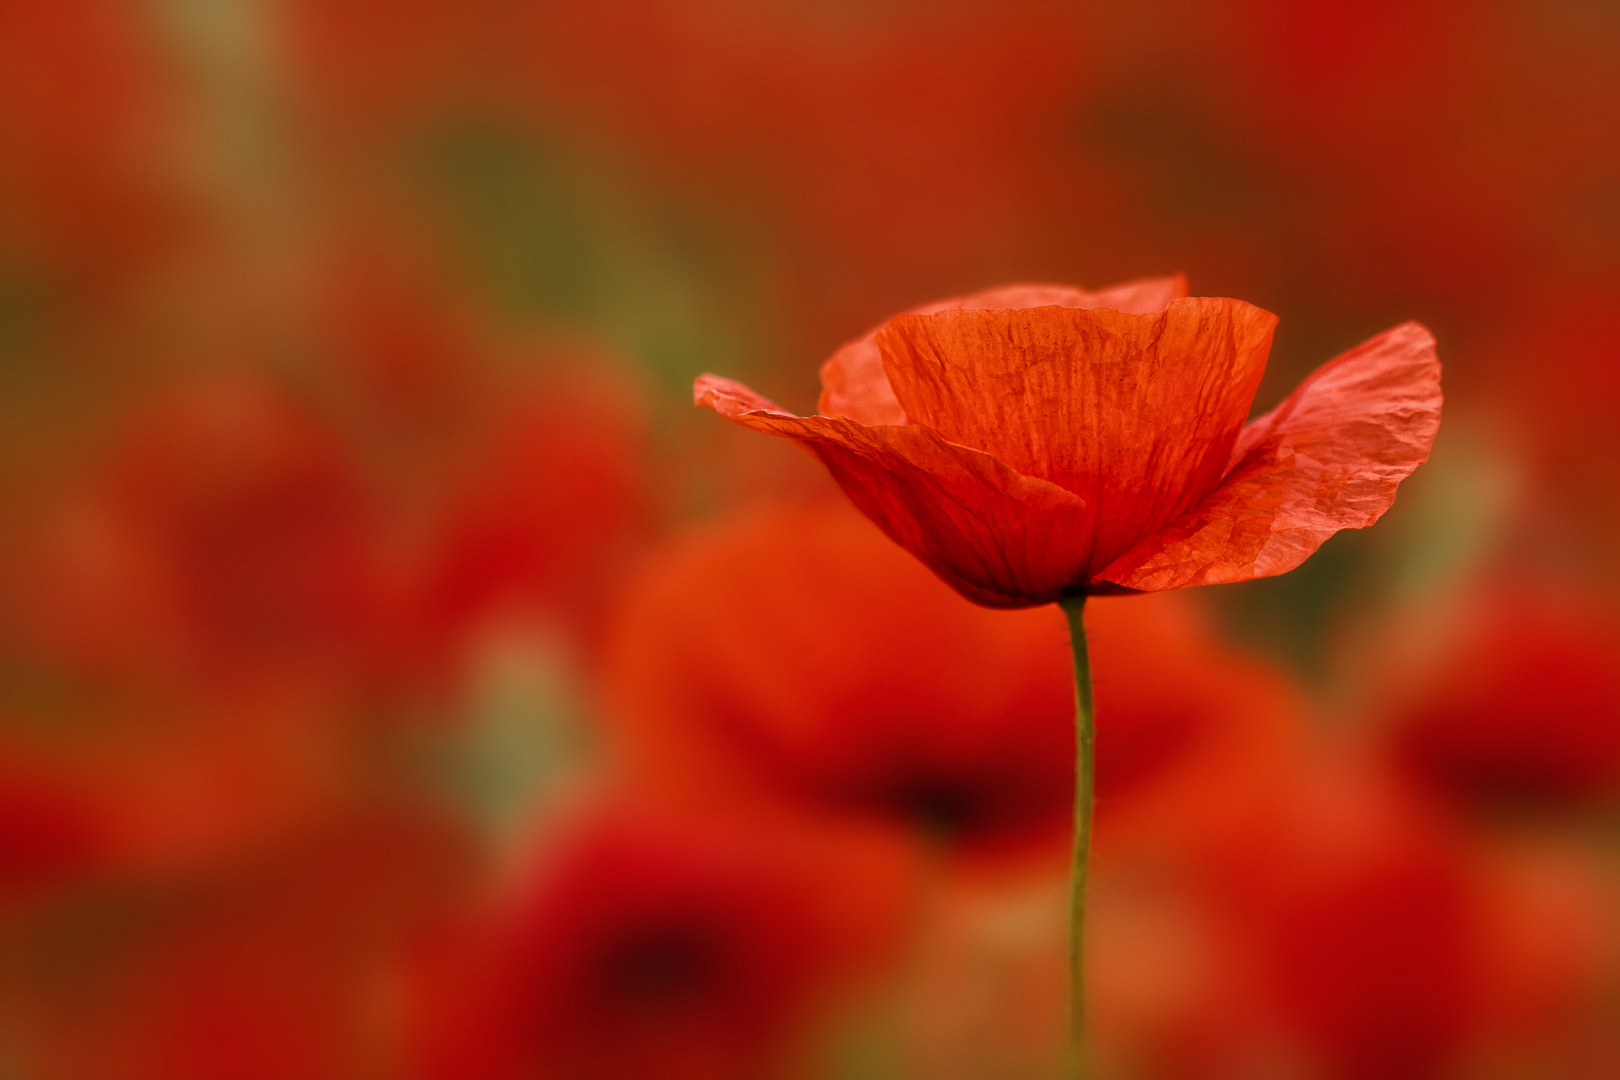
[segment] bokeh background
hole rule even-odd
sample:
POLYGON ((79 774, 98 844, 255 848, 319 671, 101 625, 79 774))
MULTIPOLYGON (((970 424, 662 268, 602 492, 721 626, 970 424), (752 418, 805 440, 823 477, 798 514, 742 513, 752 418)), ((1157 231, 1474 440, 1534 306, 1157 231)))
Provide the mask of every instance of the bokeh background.
POLYGON ((1445 365, 1446 416, 1433 454, 1377 528, 1340 535, 1286 578, 1090 605, 1099 694, 1099 820, 1090 933, 1093 1064, 1098 1078, 1591 1078, 1620 1076, 1620 445, 1620 9, 1602 0, 1257 0, 1046 3, 1042 0, 592 0, 0 0, 0 1078, 953 1078, 1054 1076, 1063 1038, 1065 853, 1072 745, 1065 630, 1056 611, 988 612, 962 602, 851 512, 810 458, 690 406, 691 378, 715 370, 809 413, 822 359, 896 310, 1019 279, 1098 286, 1185 270, 1195 295, 1238 296, 1281 315, 1260 411, 1318 363, 1408 317, 1434 329, 1445 365))

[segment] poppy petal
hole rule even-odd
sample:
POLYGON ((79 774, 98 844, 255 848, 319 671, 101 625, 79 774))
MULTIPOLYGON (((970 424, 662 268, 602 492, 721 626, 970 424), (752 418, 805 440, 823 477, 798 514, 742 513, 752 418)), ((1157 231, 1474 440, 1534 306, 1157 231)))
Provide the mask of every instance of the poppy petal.
MULTIPOLYGON (((1056 306, 1080 309, 1105 308, 1134 313, 1162 312, 1171 301, 1187 296, 1187 279, 1180 273, 1167 277, 1137 279, 1094 291, 1058 284, 1023 283, 999 286, 922 305, 911 310, 911 314, 930 314, 952 309, 1021 309, 1045 306, 1056 306)), ((824 416, 843 416, 868 426, 906 424, 908 419, 890 387, 875 341, 880 326, 840 348, 819 369, 823 388, 817 411, 824 416)))
POLYGON ((1232 298, 1196 298, 1173 301, 1162 313, 1140 315, 1104 309, 949 310, 930 315, 899 314, 876 337, 890 384, 909 418, 954 443, 986 452, 1026 476, 1041 477, 1083 498, 1096 518, 1096 550, 1088 566, 1093 573, 1108 565, 1142 538, 1186 513, 1216 487, 1225 471, 1265 365, 1276 316, 1232 298))
POLYGON ((800 441, 821 459, 851 500, 896 542, 914 554, 963 595, 989 607, 1021 607, 1050 602, 1079 584, 1091 546, 1091 517, 1082 498, 1047 481, 1023 475, 990 454, 951 443, 924 426, 863 426, 845 418, 797 417, 736 382, 706 374, 695 382, 693 399, 750 428, 800 441))
POLYGON ((1439 362, 1433 335, 1419 323, 1406 322, 1367 341, 1323 365, 1276 408, 1247 426, 1233 453, 1233 464, 1218 489, 1191 513, 1144 539, 1097 577, 1141 591, 1250 580, 1280 574, 1295 568, 1337 530, 1370 526, 1393 504, 1398 484, 1427 459, 1439 423, 1442 400, 1439 362))

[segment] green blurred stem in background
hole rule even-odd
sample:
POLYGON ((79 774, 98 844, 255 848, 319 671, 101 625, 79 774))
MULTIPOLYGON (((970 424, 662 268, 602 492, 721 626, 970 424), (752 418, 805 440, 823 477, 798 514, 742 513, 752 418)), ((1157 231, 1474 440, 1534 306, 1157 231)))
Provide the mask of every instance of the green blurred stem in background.
POLYGON ((1076 774, 1070 894, 1069 978, 1070 982, 1069 1034, 1070 1076, 1081 1076, 1084 1070, 1084 925, 1094 793, 1094 710, 1090 666, 1083 614, 1086 597, 1082 595, 1060 601, 1070 627, 1076 694, 1076 774))

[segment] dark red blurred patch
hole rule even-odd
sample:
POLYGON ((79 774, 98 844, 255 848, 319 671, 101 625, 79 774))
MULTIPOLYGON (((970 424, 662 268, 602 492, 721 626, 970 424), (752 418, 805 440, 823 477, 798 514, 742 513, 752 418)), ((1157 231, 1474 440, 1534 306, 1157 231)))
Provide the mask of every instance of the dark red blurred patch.
POLYGON ((649 517, 642 404, 636 384, 593 353, 564 356, 547 372, 493 382, 500 397, 481 413, 481 423, 466 452, 456 461, 413 584, 417 614, 430 634, 464 634, 490 619, 539 616, 568 621, 585 618, 649 517))
POLYGON ((345 447, 314 413, 268 386, 243 383, 189 387, 152 406, 115 454, 108 495, 124 518, 162 553, 201 646, 248 656, 320 655, 351 652, 377 614, 377 570, 370 544, 367 496, 345 447))
POLYGON ((1184 594, 1095 599, 1088 604, 1086 615, 1093 671, 1097 747, 1095 782, 1100 813, 1147 786, 1186 756, 1225 738, 1248 735, 1267 715, 1287 710, 1286 693, 1278 694, 1286 678, 1262 661, 1222 645, 1202 617, 1202 612, 1184 594))
POLYGON ((190 688, 230 679, 346 678, 363 671, 372 660, 386 607, 375 500, 335 430, 315 410, 266 381, 236 376, 182 385, 140 405, 126 429, 112 441, 94 475, 34 528, 24 558, 11 567, 21 618, 44 662, 86 679, 108 674, 159 677, 190 688))
POLYGON ((1308 1038, 1321 1044, 1340 1077, 1434 1077, 1458 1041, 1468 1009, 1471 977, 1465 889, 1454 869, 1432 863, 1427 852, 1396 850, 1339 867, 1331 881, 1309 883, 1276 914, 1266 944, 1278 992, 1308 1038))
POLYGON ((398 1037, 387 1003, 397 995, 397 969, 405 944, 435 920, 465 871, 466 839, 456 825, 425 806, 393 805, 350 810, 320 822, 279 848, 170 886, 122 895, 122 903, 65 905, 35 926, 28 948, 9 957, 3 976, 12 992, 8 1056, 30 1075, 117 1077, 122 1080, 253 1080, 293 1077, 333 1080, 388 1071, 398 1037))
POLYGON ((604 677, 626 753, 652 782, 710 801, 749 793, 802 809, 892 822, 970 846, 993 846, 1061 835, 1068 822, 1073 780, 1072 688, 1064 623, 1057 610, 997 614, 971 606, 851 511, 833 505, 754 515, 695 538, 649 564, 626 589, 626 603, 612 631, 604 677))
POLYGON ((0 905, 10 898, 71 877, 98 859, 105 847, 104 827, 91 815, 82 794, 54 786, 38 776, 14 775, 9 767, 0 778, 0 905))
POLYGON ((864 962, 858 957, 876 941, 846 917, 851 907, 879 913, 878 923, 893 928, 895 863, 827 862, 799 848, 795 832, 752 833, 614 809, 583 823, 542 859, 532 882, 474 935, 448 969, 429 969, 422 1076, 486 1079, 541 1075, 566 1080, 615 1080, 651 1076, 713 1080, 779 1075, 790 1062, 824 992, 864 962))
POLYGON ((1233 816, 1216 831, 1209 868, 1220 902, 1260 976, 1261 1011, 1272 1018, 1248 1052, 1298 1057, 1329 1077, 1424 1078, 1445 1075, 1458 1064, 1477 1015, 1482 960, 1477 928, 1477 897, 1457 835, 1395 794, 1381 777, 1349 767, 1299 769, 1270 791, 1240 795, 1248 810, 1233 816))
POLYGON ((1406 698, 1395 707, 1393 752, 1415 777, 1446 794, 1475 805, 1581 803, 1620 794, 1620 629, 1608 614, 1579 599, 1551 593, 1539 595, 1525 587, 1510 587, 1479 598, 1465 613, 1465 621, 1406 698))
POLYGON ((344 752, 354 739, 353 718, 322 693, 277 696, 259 685, 240 695, 108 695, 56 713, 9 714, 0 719, 0 899, 49 899, 66 907, 76 897, 126 886, 173 888, 276 853, 323 822, 351 796, 355 779, 344 752))

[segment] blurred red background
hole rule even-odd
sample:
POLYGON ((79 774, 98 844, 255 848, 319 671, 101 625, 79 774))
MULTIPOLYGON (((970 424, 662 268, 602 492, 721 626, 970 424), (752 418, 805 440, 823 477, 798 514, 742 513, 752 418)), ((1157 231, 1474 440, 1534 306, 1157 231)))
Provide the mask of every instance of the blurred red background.
POLYGON ((1093 605, 1101 779, 1089 980, 1099 1077, 1591 1077, 1620 1075, 1620 503, 1620 11, 1592 0, 1151 3, 321 0, 0 1, 0 733, 0 1077, 1051 1077, 1062 1046, 1065 851, 1072 720, 1061 617, 972 608, 847 509, 810 459, 690 407, 692 376, 717 369, 809 413, 821 360, 896 310, 1009 280, 1106 284, 1184 270, 1195 295, 1239 296, 1282 316, 1257 408, 1266 409, 1314 365, 1402 318, 1432 326, 1445 363, 1446 419, 1433 454, 1377 529, 1338 535, 1299 571, 1275 580, 1093 605))

